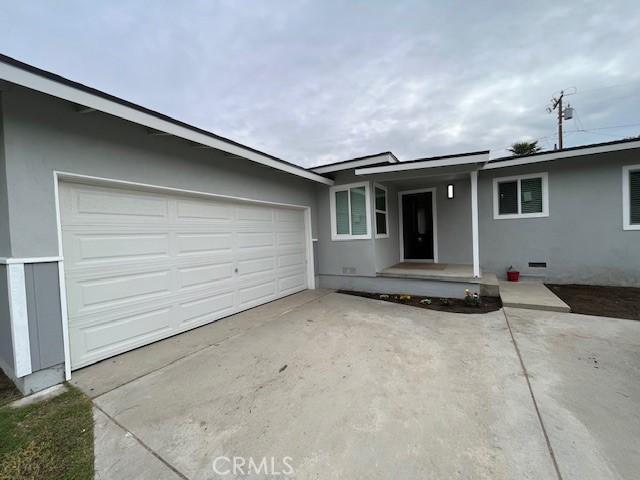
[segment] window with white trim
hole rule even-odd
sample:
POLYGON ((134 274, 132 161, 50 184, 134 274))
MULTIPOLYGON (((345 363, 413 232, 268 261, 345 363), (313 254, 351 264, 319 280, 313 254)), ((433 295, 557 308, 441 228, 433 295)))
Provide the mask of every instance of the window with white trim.
POLYGON ((388 227, 388 201, 387 188, 381 185, 374 184, 374 204, 375 216, 376 238, 389 238, 388 227))
POLYGON ((625 230, 640 230, 640 165, 623 166, 623 226, 625 230))
POLYGON ((343 240, 364 239, 371 238, 369 227, 371 222, 370 217, 370 212, 369 183, 366 182, 335 186, 330 188, 330 202, 331 224, 332 240, 343 240))
POLYGON ((545 217, 549 216, 548 195, 548 173, 530 174, 498 178, 494 178, 493 182, 494 204, 494 219, 527 218, 545 217))

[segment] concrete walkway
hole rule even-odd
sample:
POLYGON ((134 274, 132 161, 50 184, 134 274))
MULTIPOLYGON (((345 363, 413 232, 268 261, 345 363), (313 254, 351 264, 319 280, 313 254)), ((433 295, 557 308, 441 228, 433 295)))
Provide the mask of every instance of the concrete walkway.
POLYGON ((73 373, 75 384, 92 396, 96 407, 96 479, 189 479, 235 478, 215 475, 212 466, 216 457, 273 458, 282 470, 282 459, 289 456, 297 478, 350 479, 416 478, 559 479, 556 466, 564 479, 626 478, 640 469, 640 458, 632 453, 640 437, 638 414, 640 410, 640 323, 564 314, 559 319, 546 312, 509 309, 482 315, 450 314, 316 290, 295 295, 73 373), (606 373, 593 367, 592 357, 607 365, 606 373), (572 370, 580 373, 574 382, 572 370))
POLYGON ((569 312, 571 308, 558 297, 540 281, 526 280, 518 282, 511 282, 499 280, 500 295, 504 306, 508 307, 539 310, 544 311, 569 312))

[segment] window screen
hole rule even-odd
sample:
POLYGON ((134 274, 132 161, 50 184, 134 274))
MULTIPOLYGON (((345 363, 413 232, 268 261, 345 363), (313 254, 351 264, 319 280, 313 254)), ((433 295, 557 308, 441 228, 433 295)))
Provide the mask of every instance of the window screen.
POLYGON ((499 206, 499 215, 508 214, 518 214, 517 180, 498 184, 499 206))
POLYGON ((640 171, 631 171, 629 174, 630 187, 629 191, 630 195, 630 224, 636 225, 640 224, 640 171))
POLYGON ((521 214, 534 213, 543 213, 542 196, 542 178, 521 179, 521 214))
POLYGON ((349 194, 346 190, 344 191, 336 191, 335 194, 336 216, 336 230, 337 234, 350 234, 349 225, 350 221, 349 214, 349 194))
POLYGON ((366 205, 365 186, 352 188, 350 189, 351 211, 351 235, 367 235, 366 210, 366 205))

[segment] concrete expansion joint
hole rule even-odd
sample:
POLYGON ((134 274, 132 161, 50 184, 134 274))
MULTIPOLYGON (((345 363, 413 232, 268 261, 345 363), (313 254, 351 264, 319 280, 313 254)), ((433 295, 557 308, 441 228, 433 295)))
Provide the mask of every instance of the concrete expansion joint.
POLYGON ((502 310, 514 348, 518 357, 523 374, 526 381, 535 412, 542 430, 546 445, 552 461, 558 480, 563 480, 563 479, 548 433, 541 415, 530 380, 530 376, 525 365, 519 348, 511 327, 508 316, 504 308, 502 310))
POLYGON ((119 428, 127 434, 152 455, 168 468, 182 479, 184 480, 188 480, 190 479, 171 464, 155 451, 146 444, 134 433, 129 430, 120 423, 108 413, 94 402, 92 402, 94 407, 102 413, 112 422, 119 428))

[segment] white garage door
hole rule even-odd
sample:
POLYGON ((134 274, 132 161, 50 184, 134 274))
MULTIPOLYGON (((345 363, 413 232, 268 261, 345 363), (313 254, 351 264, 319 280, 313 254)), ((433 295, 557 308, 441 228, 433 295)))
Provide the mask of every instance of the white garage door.
POLYGON ((69 325, 71 365, 77 368, 240 311, 307 288, 306 243, 304 213, 299 210, 207 198, 61 182, 60 187, 61 217, 69 325))

